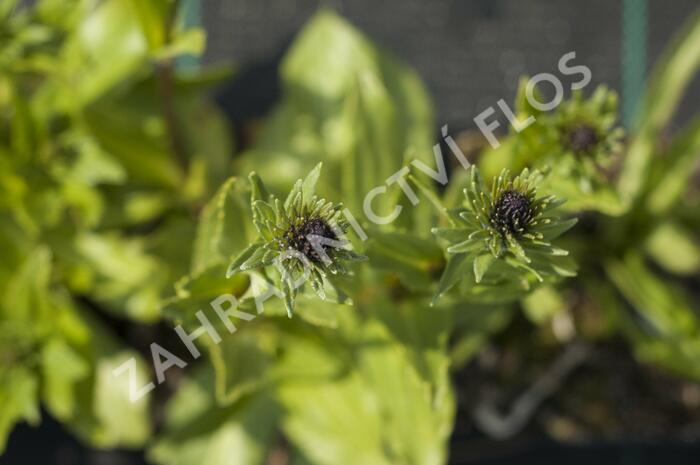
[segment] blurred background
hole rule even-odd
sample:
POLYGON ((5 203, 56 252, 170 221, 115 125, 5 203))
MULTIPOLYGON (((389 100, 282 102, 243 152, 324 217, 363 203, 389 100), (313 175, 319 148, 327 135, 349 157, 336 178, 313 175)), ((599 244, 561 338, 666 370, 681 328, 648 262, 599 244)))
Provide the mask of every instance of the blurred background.
MULTIPOLYGON (((520 76, 554 71, 560 55, 575 50, 577 63, 585 64, 592 70, 592 86, 605 83, 620 94, 622 124, 629 127, 635 118, 648 73, 680 26, 698 7, 698 0, 593 0, 589 1, 503 0, 362 0, 346 1, 282 0, 185 0, 179 8, 184 24, 203 27, 208 38, 202 57, 179 57, 175 67, 184 70, 232 64, 232 73, 206 94, 223 113, 238 152, 254 144, 264 121, 281 97, 278 68, 296 35, 320 7, 331 7, 374 42, 417 71, 435 105, 435 141, 443 124, 447 124, 469 151, 470 144, 483 145, 472 119, 500 99, 514 101, 520 76)), ((627 349, 617 341, 603 343, 592 359, 568 381, 567 387, 584 391, 590 382, 601 383, 608 396, 601 404, 571 405, 566 395, 555 396, 542 414, 552 422, 531 426, 506 441, 496 441, 469 425, 466 411, 458 411, 450 446, 450 464, 468 465, 525 464, 699 464, 700 456, 700 386, 694 382, 676 379, 661 371, 640 369, 627 349), (590 410, 581 414, 596 434, 582 433, 583 441, 571 443, 551 440, 551 424, 566 432, 568 425, 556 423, 560 412, 590 410), (615 412, 605 410, 614 404, 615 412)), ((148 464, 142 452, 125 450, 103 451, 92 449, 73 438, 62 425, 44 411, 42 424, 36 428, 21 424, 11 433, 6 453, 0 457, 0 464, 111 465, 148 464)), ((697 114, 700 101, 700 75, 694 78, 671 125, 679 128, 697 114)), ((165 335, 166 328, 129 328, 121 319, 107 320, 116 332, 139 349, 154 334, 165 335)), ((518 316, 501 338, 527 333, 529 322, 518 316)), ((469 366, 455 375, 467 385, 474 374, 469 366)), ((490 352, 481 355, 487 365, 490 352)), ((467 389, 461 396, 477 395, 467 389)))
MULTIPOLYGON (((447 124, 454 129, 473 128, 473 117, 502 98, 509 102, 513 101, 520 76, 556 70, 556 60, 566 52, 575 51, 579 62, 591 67, 593 79, 591 85, 606 84, 620 93, 630 118, 648 72, 681 24, 697 7, 697 2, 690 0, 665 1, 661 0, 594 0, 585 2, 533 0, 434 0, 323 2, 308 0, 208 0, 195 11, 208 33, 208 45, 202 60, 207 64, 230 60, 243 70, 221 100, 233 120, 264 114, 278 96, 277 65, 296 33, 321 4, 332 6, 373 40, 416 70, 424 81, 435 104, 438 124, 447 124)), ((696 110, 700 95, 700 79, 696 77, 677 115, 680 121, 686 121, 696 110)))

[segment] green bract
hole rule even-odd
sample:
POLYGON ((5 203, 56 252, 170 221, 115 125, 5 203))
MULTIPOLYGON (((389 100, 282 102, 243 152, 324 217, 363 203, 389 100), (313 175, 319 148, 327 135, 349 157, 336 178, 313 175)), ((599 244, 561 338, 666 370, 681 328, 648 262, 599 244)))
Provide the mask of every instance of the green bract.
POLYGON ((477 168, 472 165, 469 175, 468 187, 464 189, 466 207, 449 212, 455 227, 432 229, 434 234, 450 243, 447 252, 451 255, 437 292, 436 299, 461 279, 465 273, 470 275, 475 285, 481 283, 495 285, 506 291, 511 284, 522 290, 529 290, 531 283, 575 274, 567 251, 552 245, 551 241, 576 224, 576 219, 561 220, 556 213, 556 208, 564 202, 552 196, 538 196, 536 188, 542 177, 539 172, 526 169, 517 177, 511 178, 505 169, 493 182, 490 192, 485 190, 477 168))
POLYGON ((343 205, 333 203, 315 195, 315 188, 321 169, 320 162, 304 180, 297 181, 284 202, 269 193, 256 173, 251 173, 250 180, 252 186, 251 203, 253 222, 259 234, 259 240, 248 247, 231 263, 227 272, 227 278, 239 272, 270 267, 277 272, 269 273, 265 277, 276 276, 274 281, 281 289, 288 314, 291 318, 296 294, 305 288, 308 281, 316 294, 322 299, 328 299, 326 289, 332 285, 329 279, 331 275, 341 276, 349 273, 343 262, 365 260, 363 256, 345 247, 350 244, 344 237, 349 225, 342 213, 343 205))

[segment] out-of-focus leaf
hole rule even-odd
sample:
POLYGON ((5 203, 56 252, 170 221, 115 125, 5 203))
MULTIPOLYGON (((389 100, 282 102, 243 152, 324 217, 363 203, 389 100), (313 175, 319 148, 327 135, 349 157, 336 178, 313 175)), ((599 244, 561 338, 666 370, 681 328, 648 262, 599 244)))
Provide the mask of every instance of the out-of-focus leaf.
POLYGON ((542 185, 543 192, 552 193, 567 201, 561 207, 563 211, 576 212, 589 210, 596 211, 613 216, 619 216, 626 212, 627 207, 624 203, 615 189, 605 183, 601 183, 596 181, 592 181, 593 185, 589 186, 582 186, 570 177, 566 171, 560 172, 553 171, 545 180, 542 185))
POLYGON ((215 404, 212 393, 214 389, 211 375, 207 372, 206 376, 200 374, 185 381, 167 407, 165 430, 150 449, 148 455, 156 463, 166 465, 192 465, 205 463, 209 465, 256 465, 264 462, 275 434, 280 413, 280 409, 268 393, 264 393, 244 399, 230 407, 222 407, 215 404))
POLYGON ((378 318, 399 344, 400 350, 406 354, 416 371, 425 383, 431 384, 430 395, 435 398, 440 398, 446 394, 447 385, 437 383, 433 384, 435 380, 440 380, 444 378, 449 369, 448 342, 451 332, 454 327, 454 309, 449 306, 442 306, 430 307, 427 298, 417 299, 399 303, 388 300, 384 301, 377 299, 367 306, 369 311, 376 313, 378 318))
POLYGON ((251 327, 231 335, 226 335, 220 344, 210 344, 211 360, 215 370, 216 380, 216 400, 221 405, 230 405, 240 400, 243 396, 267 388, 274 380, 274 375, 271 370, 272 358, 278 343, 275 339, 275 332, 266 331, 258 327, 254 332, 251 327))
POLYGON ((178 33, 171 43, 161 49, 155 54, 155 58, 162 60, 167 59, 174 58, 180 55, 199 55, 205 50, 206 38, 205 32, 201 29, 196 29, 192 28, 178 33))
POLYGON ((488 250, 486 252, 482 254, 477 256, 474 260, 473 266, 473 270, 475 278, 475 282, 480 283, 484 275, 488 270, 493 263, 495 258, 488 250))
POLYGON ((636 355, 642 360, 661 365, 681 375, 700 380, 700 368, 697 363, 700 353, 700 322, 695 313, 689 305, 687 297, 682 290, 660 280, 647 269, 639 253, 629 252, 623 262, 611 262, 607 264, 606 271, 619 290, 632 305, 642 319, 641 325, 630 320, 623 328, 623 333, 634 343, 636 355))
POLYGON ((245 248, 252 233, 249 229, 250 225, 245 220, 247 216, 247 203, 244 199, 241 181, 237 178, 231 177, 223 184, 202 211, 199 221, 194 247, 192 263, 192 268, 195 272, 216 261, 229 260, 237 253, 245 248))
MULTIPOLYGON (((358 333, 356 343, 363 349, 358 352, 354 370, 344 376, 332 378, 324 382, 301 380, 284 384, 280 389, 280 397, 289 415, 283 420, 283 427, 292 441, 313 464, 322 465, 354 463, 389 464, 395 463, 418 464, 442 464, 445 458, 444 442, 451 430, 453 401, 449 389, 434 389, 420 377, 399 344, 389 335, 383 326, 374 322, 358 333), (435 398, 429 393, 436 390, 442 394, 435 398)), ((449 383, 446 377, 432 380, 437 386, 449 383)), ((326 357, 334 357, 326 348, 319 347, 326 357)))
POLYGON ((562 297, 555 288, 548 286, 540 286, 523 299, 522 303, 524 311, 528 318, 536 324, 541 324, 548 321, 559 312, 564 311, 567 307, 562 297))
POLYGON ((682 194, 686 191, 700 160, 700 118, 696 118, 681 134, 677 136, 667 153, 660 162, 657 176, 658 180, 652 184, 652 189, 646 203, 648 210, 654 214, 662 214, 674 207, 676 203, 680 201, 682 194))
POLYGON ((73 415, 76 395, 75 384, 88 375, 89 367, 86 361, 62 339, 54 338, 45 345, 42 350, 42 397, 53 415, 60 419, 65 419, 73 415))
POLYGON ((106 303, 112 303, 109 307, 114 311, 124 312, 127 316, 144 321, 151 321, 159 315, 159 303, 164 285, 162 280, 163 274, 160 270, 160 263, 153 257, 144 252, 142 242, 136 239, 126 240, 114 235, 84 234, 76 238, 77 251, 96 273, 93 291, 96 298, 106 303))
POLYGON ((433 240, 428 240, 409 233, 374 231, 365 253, 370 257, 369 263, 376 269, 396 274, 401 280, 403 285, 411 289, 425 290, 430 288, 434 280, 444 265, 443 252, 433 240))
MULTIPOLYGON (((108 447, 119 445, 130 447, 137 447, 143 445, 150 436, 151 432, 149 418, 147 396, 134 402, 130 398, 130 381, 129 376, 114 377, 113 371, 131 356, 135 356, 134 352, 122 351, 109 355, 105 354, 96 361, 93 407, 100 426, 91 438, 96 444, 108 447)), ((144 362, 137 358, 137 382, 143 383, 149 379, 144 362)))
POLYGON ((672 222, 663 222, 656 227, 646 240, 645 247, 647 253, 660 265, 665 269, 673 273, 681 275, 690 275, 696 273, 700 270, 700 247, 695 241, 690 233, 680 225, 672 222))
POLYGON ((38 324, 49 316, 50 312, 48 297, 48 289, 51 272, 51 251, 45 247, 39 247, 28 256, 23 264, 11 279, 7 286, 8 291, 3 297, 3 309, 6 316, 18 320, 31 320, 38 324))
POLYGON ((649 80, 650 84, 643 101, 643 108, 626 156, 619 180, 619 190, 626 202, 633 201, 649 181, 649 166, 662 131, 673 114, 687 86, 700 66, 700 11, 691 16, 656 65, 649 80))
MULTIPOLYGON (((282 65, 283 101, 271 116, 253 151, 244 160, 245 169, 277 173, 277 179, 270 179, 270 185, 281 191, 288 190, 292 183, 320 161, 326 163, 320 191, 341 199, 354 212, 361 212, 365 195, 373 188, 382 185, 408 161, 409 156, 419 158, 430 166, 435 162, 432 158, 432 115, 429 101, 424 88, 414 73, 375 47, 348 23, 329 11, 320 11, 297 38, 282 65)), ((402 194, 395 182, 388 194, 377 196, 373 205, 378 214, 387 214, 402 194)))
POLYGON ((250 279, 247 274, 239 274, 230 278, 226 278, 225 273, 225 266, 221 263, 210 266, 201 270, 197 273, 193 273, 184 277, 175 284, 176 293, 179 298, 198 299, 213 299, 223 294, 231 294, 235 296, 242 296, 249 287, 250 279))
POLYGON ((433 304, 446 292, 457 284, 462 278, 462 274, 472 265, 469 260, 469 255, 462 253, 463 254, 450 255, 447 260, 447 264, 438 284, 438 287, 433 297, 433 304))
POLYGON ((75 87, 79 90, 82 102, 87 103, 98 97, 111 87, 118 83, 144 63, 147 57, 148 45, 131 7, 131 2, 122 0, 106 0, 98 5, 80 26, 75 39, 83 58, 83 67, 78 74, 79 82, 75 87))
POLYGON ((149 99, 143 97, 139 91, 125 95, 121 95, 117 98, 102 99, 96 102, 86 110, 86 119, 92 133, 102 147, 119 160, 127 172, 131 181, 174 189, 182 185, 182 173, 175 162, 166 138, 164 124, 158 112, 153 96, 149 99))
POLYGON ((40 415, 38 401, 38 380, 30 371, 20 367, 6 371, 3 366, 0 370, 0 454, 4 451, 8 435, 16 422, 24 420, 34 424, 39 423, 40 415))
POLYGON ((487 342, 489 337, 503 328, 509 323, 514 313, 512 305, 480 305, 468 302, 455 302, 450 305, 453 314, 455 343, 451 350, 451 355, 452 366, 458 368, 467 363, 482 347, 487 342))
POLYGON ((167 29, 170 27, 170 18, 171 10, 174 6, 174 2, 170 0, 151 0, 147 1, 133 0, 128 0, 135 14, 138 19, 141 31, 148 43, 149 49, 153 52, 159 49, 165 45, 168 33, 167 29))

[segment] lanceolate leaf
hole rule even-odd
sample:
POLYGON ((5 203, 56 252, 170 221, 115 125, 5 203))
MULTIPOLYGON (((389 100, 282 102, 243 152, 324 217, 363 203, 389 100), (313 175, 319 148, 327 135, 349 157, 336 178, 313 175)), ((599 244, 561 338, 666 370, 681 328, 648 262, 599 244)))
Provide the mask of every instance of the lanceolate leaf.
POLYGON ((260 255, 261 254, 260 250, 262 250, 262 245, 258 243, 253 243, 244 249, 230 264, 226 272, 226 277, 228 278, 241 271, 243 271, 241 267, 243 264, 247 262, 250 258, 256 254, 260 255))
POLYGON ((488 270, 492 263, 494 262, 495 258, 489 251, 480 255, 475 258, 473 263, 475 279, 476 283, 480 283, 484 275, 488 270))
POLYGON ((192 270, 196 272, 216 262, 229 259, 244 248, 248 242, 249 237, 249 223, 245 221, 247 209, 239 178, 231 177, 220 187, 214 196, 203 209, 199 221, 195 241, 192 262, 192 270))
POLYGON ((700 11, 689 18, 685 26, 665 52, 664 56, 656 65, 651 75, 649 87, 644 98, 642 112, 626 156, 619 182, 619 189, 627 202, 634 200, 649 180, 649 169, 651 158, 657 150, 657 143, 664 128, 673 114, 687 86, 700 66, 700 11))
POLYGON ((450 255, 447 260, 447 264, 438 284, 438 286, 433 297, 432 304, 434 305, 439 298, 463 278, 464 269, 469 267, 469 254, 457 254, 455 255, 450 255))
POLYGON ((673 207, 680 200, 682 195, 688 188, 692 176, 700 162, 700 118, 696 118, 690 125, 677 136, 667 153, 658 165, 658 175, 654 176, 658 181, 654 183, 646 203, 648 210, 654 214, 663 214, 673 207))

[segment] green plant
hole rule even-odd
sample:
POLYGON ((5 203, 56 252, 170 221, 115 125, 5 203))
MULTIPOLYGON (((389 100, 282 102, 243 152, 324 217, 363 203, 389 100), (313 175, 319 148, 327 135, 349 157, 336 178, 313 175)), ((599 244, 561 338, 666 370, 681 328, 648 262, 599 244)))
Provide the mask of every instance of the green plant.
POLYGON ((663 367, 682 379, 700 379, 700 321, 692 302, 700 261, 697 181, 691 178, 700 152, 700 126, 697 119, 662 145, 662 131, 700 62, 700 18, 695 16, 655 70, 639 122, 624 142, 616 124, 616 96, 606 89, 577 93, 549 113, 535 110, 520 91, 516 104, 517 119, 536 116, 532 126, 503 136, 500 147, 482 151, 470 170, 455 169, 441 191, 419 166, 433 166, 433 119, 430 101, 418 77, 332 12, 319 11, 296 40, 279 68, 283 94, 254 145, 234 157, 224 122, 203 93, 223 75, 212 71, 179 72, 175 58, 202 50, 203 32, 180 26, 175 1, 106 0, 102 2, 42 0, 32 9, 17 9, 13 1, 0 1, 0 32, 9 39, 0 49, 0 243, 3 252, 0 280, 0 445, 18 421, 38 422, 40 405, 92 445, 146 447, 151 461, 166 465, 260 463, 281 452, 295 464, 445 464, 461 385, 454 376, 488 344, 517 345, 518 354, 550 355, 576 340, 591 345, 625 339, 641 363, 663 367), (237 303, 238 319, 211 323, 219 338, 204 334, 194 343, 207 349, 205 358, 188 367, 174 394, 160 384, 148 399, 130 403, 128 380, 112 371, 134 356, 141 385, 149 379, 142 355, 109 328, 164 321, 191 335, 202 328, 202 311, 223 294, 237 303), (386 189, 372 204, 378 213, 401 212, 391 224, 376 224, 362 216, 367 193, 379 186, 386 189), (155 426, 147 402, 165 402, 165 418, 155 426), (553 329, 561 318, 572 323, 568 333, 553 329), (421 195, 415 206, 406 189, 421 195), (404 182, 387 182, 400 171, 404 182), (597 324, 585 325, 591 313, 597 324))
POLYGON ((260 236, 260 240, 248 247, 228 266, 227 278, 237 273, 276 265, 276 283, 282 290, 286 310, 291 318, 297 292, 303 289, 306 280, 320 299, 326 300, 329 295, 337 296, 338 292, 329 280, 331 276, 344 276, 349 272, 342 262, 351 261, 363 261, 365 257, 343 247, 342 238, 350 226, 342 215, 342 204, 336 205, 313 194, 322 168, 320 163, 304 180, 297 181, 284 202, 268 193, 260 178, 253 173, 251 177, 251 207, 253 214, 253 222, 260 236))
POLYGON ((178 243, 194 240, 193 217, 200 202, 210 196, 209 185, 221 182, 218 172, 226 165, 228 140, 219 116, 198 89, 206 81, 204 73, 184 76, 175 73, 172 60, 182 54, 201 52, 204 37, 199 29, 185 29, 169 19, 177 4, 169 1, 41 1, 28 9, 11 0, 0 2, 0 181, 0 247, 3 257, 0 272, 0 452, 15 422, 24 420, 36 424, 40 419, 40 405, 85 441, 100 447, 142 447, 152 433, 148 399, 130 403, 127 378, 115 380, 112 370, 134 355, 140 379, 149 378, 145 363, 135 350, 118 338, 109 326, 118 322, 154 322, 160 319, 159 303, 189 261, 178 243), (168 120, 185 129, 181 147, 173 147, 168 120), (217 142, 207 148, 205 133, 216 136, 217 142), (163 108, 172 104, 178 111, 163 108))
POLYGON ((576 223, 576 219, 562 221, 556 214, 556 208, 562 203, 553 196, 542 197, 537 195, 537 186, 541 176, 538 172, 530 173, 527 168, 518 176, 512 179, 505 170, 493 180, 491 192, 485 192, 476 167, 472 166, 469 172, 469 185, 464 190, 467 208, 454 209, 450 214, 456 226, 452 228, 435 228, 432 232, 452 244, 445 250, 451 255, 438 287, 436 298, 446 291, 459 280, 466 279, 470 281, 466 292, 477 294, 490 287, 492 292, 504 295, 520 292, 524 294, 531 290, 533 282, 538 283, 562 276, 575 276, 572 262, 567 259, 568 251, 552 246, 551 241, 564 233, 576 223), (484 279, 488 273, 492 279, 484 279))

